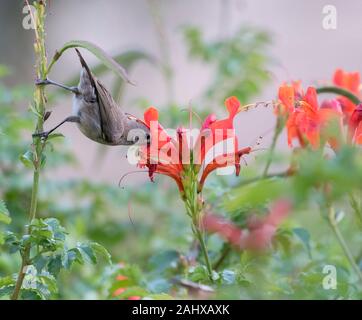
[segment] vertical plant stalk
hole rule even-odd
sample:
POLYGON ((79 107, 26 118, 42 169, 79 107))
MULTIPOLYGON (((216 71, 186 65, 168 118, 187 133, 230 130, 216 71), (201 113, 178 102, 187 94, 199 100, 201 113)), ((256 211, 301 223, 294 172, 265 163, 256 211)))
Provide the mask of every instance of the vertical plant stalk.
POLYGON ((350 196, 350 204, 352 208, 358 222, 359 226, 362 226, 362 211, 361 206, 357 200, 351 192, 350 196))
POLYGON ((278 116, 277 119, 276 125, 273 136, 272 141, 271 147, 268 155, 267 162, 262 175, 263 178, 267 177, 270 166, 272 162, 274 153, 275 151, 276 145, 278 138, 281 133, 283 129, 283 122, 282 117, 278 116))
POLYGON ((335 213, 334 208, 330 206, 328 209, 328 220, 331 227, 341 247, 349 262, 351 266, 354 270, 359 279, 361 284, 362 284, 362 273, 353 256, 337 224, 337 222, 335 218, 335 213))
MULTIPOLYGON (((38 79, 45 79, 47 74, 47 61, 45 45, 45 28, 44 30, 45 14, 46 0, 40 0, 33 4, 36 9, 36 16, 31 15, 35 28, 35 40, 34 47, 36 58, 36 74, 38 79)), ((33 139, 33 164, 34 168, 33 175, 33 181, 31 199, 29 214, 29 225, 32 221, 36 216, 38 200, 38 196, 39 182, 44 145, 42 141, 38 136, 33 139)), ((43 127, 46 102, 46 98, 44 90, 44 86, 36 86, 34 94, 34 104, 37 111, 37 121, 35 131, 38 132, 43 132, 43 127)), ((24 249, 21 255, 22 259, 21 267, 19 271, 14 291, 11 297, 12 300, 18 300, 20 292, 26 272, 26 268, 30 261, 30 253, 31 245, 29 242, 24 249)), ((28 234, 31 230, 27 230, 28 234)))
POLYGON ((205 241, 205 237, 201 222, 202 220, 202 214, 203 204, 201 199, 197 191, 197 171, 196 173, 192 165, 190 165, 189 172, 186 179, 184 183, 185 189, 185 193, 184 200, 187 214, 190 216, 192 223, 192 230, 194 234, 200 245, 201 251, 203 255, 210 280, 213 281, 212 274, 212 268, 208 254, 207 247, 205 241))

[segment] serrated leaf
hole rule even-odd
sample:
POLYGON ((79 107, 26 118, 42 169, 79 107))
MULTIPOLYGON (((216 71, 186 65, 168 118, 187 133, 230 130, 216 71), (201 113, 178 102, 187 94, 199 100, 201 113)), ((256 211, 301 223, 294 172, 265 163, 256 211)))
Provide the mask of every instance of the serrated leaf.
POLYGON ((6 224, 9 224, 11 221, 10 214, 8 210, 4 201, 2 200, 0 200, 0 222, 2 222, 6 224))
POLYGON ((48 289, 51 293, 55 293, 58 292, 57 283, 55 278, 51 275, 50 274, 46 275, 43 274, 36 277, 48 288, 48 289))
POLYGON ((56 277, 59 273, 62 267, 63 267, 62 260, 60 255, 57 255, 51 259, 48 264, 48 271, 53 275, 56 277))
POLYGON ((73 263, 76 262, 80 264, 84 264, 84 259, 82 254, 81 253, 79 248, 71 248, 73 249, 69 249, 66 254, 63 258, 63 264, 65 268, 70 269, 73 263))
POLYGON ((96 256, 92 247, 91 244, 82 243, 78 245, 78 247, 85 261, 92 262, 90 263, 96 264, 97 262, 97 256, 96 256))

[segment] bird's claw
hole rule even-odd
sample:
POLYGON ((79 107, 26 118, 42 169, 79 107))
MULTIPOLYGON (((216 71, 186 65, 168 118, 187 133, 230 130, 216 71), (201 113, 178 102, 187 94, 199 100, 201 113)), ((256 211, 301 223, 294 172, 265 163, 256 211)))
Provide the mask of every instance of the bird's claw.
POLYGON ((46 85, 50 82, 49 81, 46 77, 46 79, 36 79, 35 84, 36 85, 46 85))
POLYGON ((49 136, 49 132, 41 132, 39 133, 35 133, 32 135, 34 138, 37 137, 42 139, 43 140, 47 140, 48 136, 49 136))

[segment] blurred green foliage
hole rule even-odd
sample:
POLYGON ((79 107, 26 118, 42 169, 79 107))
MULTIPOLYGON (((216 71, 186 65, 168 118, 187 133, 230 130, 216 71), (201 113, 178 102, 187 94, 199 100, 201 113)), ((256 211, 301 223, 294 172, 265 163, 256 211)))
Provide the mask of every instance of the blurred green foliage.
POLYGON ((263 86, 269 79, 267 68, 270 59, 265 53, 268 49, 270 42, 270 37, 267 32, 248 27, 242 27, 230 37, 226 37, 215 41, 207 42, 203 38, 203 34, 201 30, 195 27, 186 27, 184 30, 185 39, 189 48, 189 53, 191 57, 198 59, 209 65, 213 66, 214 70, 214 75, 210 84, 205 94, 209 101, 222 103, 227 96, 237 96, 241 103, 245 104, 250 102, 260 91, 263 86))
MULTIPOLYGON (((0 296, 5 299, 12 293, 16 275, 20 268, 20 254, 28 241, 32 242, 32 260, 27 273, 22 294, 23 299, 125 299, 135 297, 158 299, 180 298, 261 299, 361 299, 362 293, 356 276, 337 242, 327 221, 326 205, 333 203, 336 209, 336 220, 350 247, 358 265, 362 266, 361 234, 362 190, 362 171, 361 150, 346 145, 336 156, 326 157, 324 153, 305 150, 293 155, 280 153, 274 155, 273 162, 283 167, 292 162, 300 169, 294 177, 259 179, 267 157, 261 156, 250 166, 243 168, 239 178, 214 176, 207 182, 203 196, 212 210, 243 228, 251 214, 265 215, 269 204, 273 199, 288 198, 293 202, 294 209, 288 220, 280 227, 270 248, 262 253, 235 250, 218 235, 210 235, 207 240, 208 251, 215 267, 211 283, 193 240, 188 218, 173 182, 158 176, 154 185, 150 182, 132 188, 123 180, 122 187, 71 179, 64 181, 52 179, 50 175, 42 175, 40 189, 37 219, 32 222, 29 234, 22 236, 26 224, 31 191, 31 170, 28 166, 31 155, 30 140, 33 120, 29 112, 24 112, 22 106, 31 100, 32 88, 22 86, 9 88, 1 81, 8 73, 6 67, 0 66, 0 296), (324 270, 325 265, 335 266, 337 271, 337 289, 323 289, 324 270), (328 193, 322 188, 328 184, 328 193)), ((201 105, 208 105, 208 101, 221 102, 226 96, 235 95, 243 102, 249 102, 259 92, 268 78, 265 69, 269 59, 266 53, 269 38, 265 33, 248 28, 241 28, 233 37, 206 44, 199 29, 193 27, 184 30, 191 55, 214 68, 215 74, 205 94, 203 103, 194 110, 202 115, 207 111, 201 105)), ((64 139, 59 137, 48 142, 46 170, 78 165, 64 139)), ((175 104, 165 106, 168 115, 162 120, 170 126, 180 122, 180 110, 175 104)), ((133 63, 138 59, 151 59, 147 54, 137 53, 128 60, 133 63)), ((101 75, 103 70, 99 65, 96 69, 101 75)), ((126 55, 120 55, 118 59, 126 59, 126 55)))

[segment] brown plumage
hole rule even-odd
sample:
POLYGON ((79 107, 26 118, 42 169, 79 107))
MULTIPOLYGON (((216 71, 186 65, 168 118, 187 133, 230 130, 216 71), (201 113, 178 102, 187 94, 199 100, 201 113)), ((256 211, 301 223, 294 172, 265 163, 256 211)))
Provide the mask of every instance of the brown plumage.
POLYGON ((109 92, 105 87, 91 72, 88 66, 78 50, 76 48, 82 67, 80 79, 73 101, 73 116, 79 117, 78 125, 83 134, 95 141, 103 144, 112 145, 131 145, 135 143, 145 143, 149 137, 149 129, 142 121, 132 116, 125 114, 120 107, 114 100, 109 92))
POLYGON ((149 128, 140 120, 130 115, 123 112, 121 108, 113 99, 110 93, 105 87, 92 73, 79 51, 75 48, 82 66, 79 83, 77 87, 69 87, 47 79, 37 81, 36 85, 55 85, 74 93, 72 116, 68 117, 50 131, 33 134, 45 138, 56 129, 66 122, 75 122, 83 134, 90 139, 99 143, 109 145, 121 145, 146 144, 149 139, 149 128))

